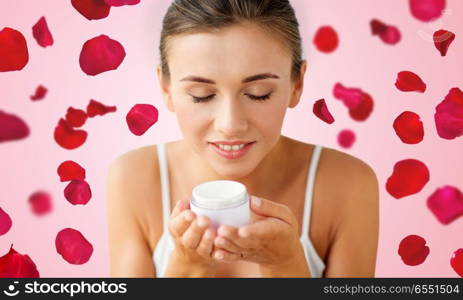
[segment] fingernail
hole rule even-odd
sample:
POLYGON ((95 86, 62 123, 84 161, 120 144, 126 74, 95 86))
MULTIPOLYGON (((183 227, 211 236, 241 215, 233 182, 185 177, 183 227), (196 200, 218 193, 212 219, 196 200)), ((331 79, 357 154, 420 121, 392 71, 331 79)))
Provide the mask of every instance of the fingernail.
POLYGON ((250 237, 249 236, 249 231, 242 228, 239 230, 239 235, 244 238, 250 237))
POLYGON ((205 219, 201 217, 199 217, 197 223, 198 221, 198 226, 201 227, 205 227, 207 224, 205 219))
POLYGON ((215 255, 216 259, 220 259, 220 260, 224 258, 224 257, 223 253, 219 252, 218 251, 215 255))
POLYGON ((260 207, 261 203, 262 202, 260 198, 255 196, 252 196, 252 204, 256 207, 260 207))
POLYGON ((185 218, 188 222, 189 221, 193 220, 193 216, 191 212, 186 212, 185 214, 185 218))
POLYGON ((210 231, 206 231, 205 236, 206 239, 211 239, 212 237, 212 233, 210 231))

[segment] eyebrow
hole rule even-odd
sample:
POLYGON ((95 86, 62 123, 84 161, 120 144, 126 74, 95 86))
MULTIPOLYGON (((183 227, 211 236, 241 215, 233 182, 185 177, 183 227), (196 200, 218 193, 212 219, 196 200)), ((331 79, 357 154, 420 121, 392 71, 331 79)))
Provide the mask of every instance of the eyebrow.
MULTIPOLYGON (((253 81, 265 79, 279 79, 279 76, 276 75, 271 73, 261 73, 263 74, 259 74, 247 77, 241 81, 243 82, 241 83, 247 83, 253 81)), ((180 81, 189 81, 206 83, 215 84, 216 82, 210 79, 203 78, 198 76, 190 75, 181 79, 180 81)))

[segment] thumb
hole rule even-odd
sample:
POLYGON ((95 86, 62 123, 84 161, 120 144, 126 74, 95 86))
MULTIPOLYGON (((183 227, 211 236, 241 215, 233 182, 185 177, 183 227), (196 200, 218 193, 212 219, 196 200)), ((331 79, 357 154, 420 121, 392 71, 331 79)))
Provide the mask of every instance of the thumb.
POLYGON ((251 206, 252 210, 255 214, 268 217, 272 217, 280 219, 287 223, 292 224, 293 219, 294 217, 292 211, 285 205, 281 204, 262 198, 254 196, 251 196, 251 206))

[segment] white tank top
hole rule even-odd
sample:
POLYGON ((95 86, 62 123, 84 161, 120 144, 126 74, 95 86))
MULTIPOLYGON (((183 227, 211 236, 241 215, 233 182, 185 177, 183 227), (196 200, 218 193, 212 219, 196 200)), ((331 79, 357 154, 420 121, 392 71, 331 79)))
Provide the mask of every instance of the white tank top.
MULTIPOLYGON (((157 145, 159 162, 162 196, 163 222, 163 233, 157 244, 153 254, 153 258, 156 271, 156 277, 163 277, 171 254, 174 248, 174 241, 168 229, 168 220, 171 212, 170 205, 169 180, 168 176, 167 163, 164 143, 157 145)), ((303 220, 302 233, 300 239, 311 274, 311 277, 315 278, 322 277, 325 268, 325 264, 318 254, 309 238, 309 229, 311 213, 312 201, 314 182, 317 167, 322 148, 320 145, 316 145, 312 155, 307 181, 305 199, 303 220)))

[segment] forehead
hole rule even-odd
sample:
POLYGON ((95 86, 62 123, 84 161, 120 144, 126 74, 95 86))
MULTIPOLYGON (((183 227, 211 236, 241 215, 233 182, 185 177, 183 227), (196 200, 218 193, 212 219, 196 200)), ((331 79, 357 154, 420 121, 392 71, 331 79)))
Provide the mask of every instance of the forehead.
POLYGON ((189 75, 194 75, 212 78, 224 78, 228 76, 235 79, 259 73, 266 72, 273 72, 283 76, 290 76, 291 54, 288 48, 274 35, 269 33, 254 25, 234 25, 210 32, 188 34, 172 38, 169 42, 168 62, 172 78, 177 78, 189 75))

